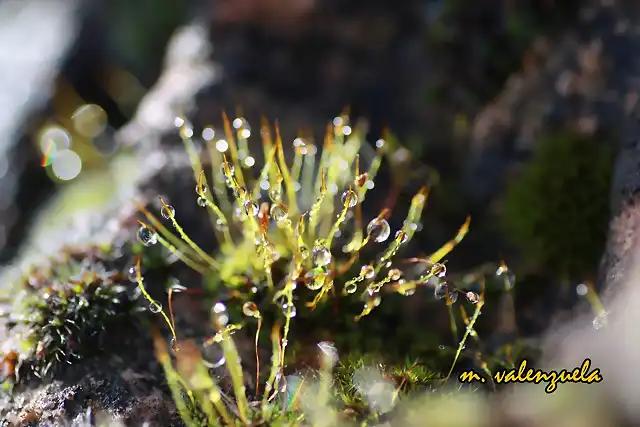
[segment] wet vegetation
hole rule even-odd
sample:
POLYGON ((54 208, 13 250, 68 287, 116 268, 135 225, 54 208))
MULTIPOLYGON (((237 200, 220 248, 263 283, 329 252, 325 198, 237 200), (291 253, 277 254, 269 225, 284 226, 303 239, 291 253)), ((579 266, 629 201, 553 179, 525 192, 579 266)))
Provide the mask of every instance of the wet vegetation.
MULTIPOLYGON (((479 322, 486 303, 512 298, 516 277, 504 261, 457 276, 448 270, 445 257, 463 240, 471 225, 468 217, 452 239, 427 256, 405 254, 421 225, 419 220, 437 176, 434 172, 412 198, 401 221, 392 220, 401 207, 388 197, 373 215, 376 176, 387 160, 402 149, 391 135, 377 140, 375 152, 362 142, 367 128, 351 123, 346 113, 331 122, 321 148, 302 135, 295 139, 289 154, 276 127, 263 120, 259 130, 263 153, 255 154, 249 149, 252 130, 245 118, 223 119, 223 131, 207 127, 202 130, 203 147, 196 144, 193 127, 185 117, 175 121, 192 167, 194 202, 210 220, 218 250, 207 253, 185 231, 177 219, 181 208, 160 197, 156 214, 150 204, 139 203, 136 236, 118 251, 111 247, 66 248, 46 265, 37 265, 20 283, 23 295, 17 299, 9 324, 12 334, 21 337, 14 348, 3 355, 5 390, 47 377, 54 378, 68 366, 79 363, 122 338, 122 329, 152 336, 156 356, 182 422, 187 426, 250 425, 283 426, 414 425, 435 396, 497 390, 491 376, 496 370, 514 367, 537 352, 518 338, 516 329, 497 346, 480 338, 481 334, 495 332, 479 322), (448 339, 443 340, 433 322, 412 327, 401 324, 397 317, 414 298, 423 307, 425 299, 436 306, 428 317, 443 316, 448 339), (174 302, 183 295, 196 297, 198 306, 211 307, 200 333, 181 328, 174 302), (168 278, 169 265, 176 263, 201 278, 190 283, 168 278), (459 371, 472 368, 490 381, 470 386, 457 383, 459 371), (426 396, 420 407, 412 406, 426 396)), ((592 287, 584 289, 602 324, 607 316, 592 287)))

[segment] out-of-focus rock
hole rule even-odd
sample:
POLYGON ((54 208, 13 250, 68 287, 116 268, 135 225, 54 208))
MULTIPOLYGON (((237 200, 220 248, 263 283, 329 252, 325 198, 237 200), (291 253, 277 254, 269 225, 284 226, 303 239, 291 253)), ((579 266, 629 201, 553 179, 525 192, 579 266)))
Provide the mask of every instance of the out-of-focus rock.
POLYGON ((59 1, 10 1, 0 3, 0 45, 2 52, 0 63, 0 152, 0 261, 6 260, 19 244, 32 212, 54 187, 40 166, 41 153, 37 144, 33 143, 29 134, 29 120, 33 119, 34 111, 40 110, 48 100, 61 64, 74 41, 78 30, 78 17, 82 4, 81 0, 59 1))
POLYGON ((561 128, 583 134, 601 136, 605 142, 624 136, 619 134, 619 125, 636 102, 637 92, 633 62, 627 56, 637 48, 635 25, 639 12, 637 6, 631 3, 613 1, 606 4, 595 1, 583 6, 577 24, 554 37, 538 38, 524 58, 523 69, 508 80, 502 93, 477 115, 473 123, 470 142, 471 156, 467 182, 472 195, 481 201, 491 199, 501 188, 510 170, 529 155, 538 137, 550 130, 561 128))

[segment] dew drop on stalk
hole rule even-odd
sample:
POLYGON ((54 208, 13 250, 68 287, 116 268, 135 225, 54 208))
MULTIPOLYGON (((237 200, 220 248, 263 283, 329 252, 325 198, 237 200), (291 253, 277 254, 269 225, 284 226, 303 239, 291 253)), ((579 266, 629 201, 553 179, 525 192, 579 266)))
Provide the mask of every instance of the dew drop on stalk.
POLYGON ((281 294, 274 298, 274 304, 275 304, 281 308, 285 307, 287 303, 288 300, 286 296, 287 295, 281 294))
POLYGON ((269 194, 270 199, 274 202, 280 202, 282 197, 282 190, 281 185, 277 184, 277 185, 270 189, 269 194))
POLYGON ((430 269, 430 273, 434 276, 439 278, 443 278, 446 274, 446 266, 443 264, 439 263, 435 263, 430 269))
POLYGON ((512 289, 515 285, 516 278, 514 274, 512 272, 508 271, 506 274, 505 281, 505 285, 506 289, 512 289))
POLYGON ((135 266, 133 266, 128 269, 128 279, 132 282, 137 282, 137 267, 135 266))
POLYGON ((160 303, 154 302, 149 304, 149 311, 155 314, 160 313, 162 310, 162 306, 160 303))
POLYGON ((587 295, 588 291, 588 287, 584 284, 580 283, 582 284, 577 285, 576 288, 576 292, 579 296, 583 296, 587 295))
POLYGON ((407 242, 409 237, 407 233, 403 230, 398 230, 395 235, 395 238, 398 243, 403 244, 407 242))
POLYGON ((169 205, 163 205, 161 209, 161 213, 162 217, 166 219, 170 219, 174 217, 175 215, 175 209, 173 206, 169 205))
POLYGON ((343 206, 346 206, 350 208, 355 207, 358 202, 358 197, 356 193, 351 189, 349 189, 342 193, 341 199, 343 206))
POLYGON ((170 348, 173 353, 179 352, 180 348, 175 338, 171 338, 170 344, 170 348))
POLYGON ((381 297, 377 294, 374 294, 374 295, 368 298, 365 302, 365 308, 368 309, 372 309, 380 305, 381 301, 381 297))
POLYGON ((402 276, 402 271, 394 268, 388 271, 388 278, 391 280, 395 281, 399 280, 402 276))
POLYGON ((458 294, 455 290, 450 287, 446 296, 446 302, 449 304, 454 304, 456 303, 458 298, 458 294))
POLYGON ((287 219, 288 214, 285 207, 282 205, 278 203, 273 203, 270 209, 270 214, 271 218, 278 222, 285 221, 283 220, 287 219))
POLYGON ((174 293, 179 293, 187 290, 188 289, 184 286, 178 283, 175 283, 171 285, 170 290, 174 293))
POLYGON ((218 231, 226 231, 228 228, 226 222, 219 218, 216 221, 216 222, 215 226, 218 231))
POLYGON ((465 294, 465 295, 468 301, 474 304, 478 303, 480 298, 478 294, 474 292, 470 291, 465 294))
POLYGON ((212 308, 212 312, 214 320, 216 327, 220 328, 227 325, 229 319, 226 306, 221 302, 216 302, 212 308))
POLYGON ((323 287, 326 274, 323 269, 320 267, 308 271, 305 275, 305 285, 308 289, 313 290, 318 290, 323 287))
POLYGON ((257 216, 259 212, 259 208, 258 203, 250 199, 245 201, 243 206, 244 206, 245 213, 249 216, 253 216, 253 217, 257 216))
POLYGON ((385 219, 381 218, 375 218, 368 224, 367 228, 367 232, 369 236, 379 243, 386 241, 390 235, 391 230, 389 223, 385 219))
POLYGON ((437 299, 442 299, 446 297, 447 293, 449 293, 449 286, 447 282, 444 282, 437 285, 434 290, 434 297, 437 299))
POLYGON ((231 176, 234 174, 235 170, 234 166, 230 163, 228 162, 221 164, 221 172, 224 177, 227 177, 227 167, 229 171, 229 176, 231 176))
POLYGON ((308 259, 309 255, 309 250, 307 246, 305 245, 301 245, 299 248, 299 253, 302 260, 304 260, 308 259))
POLYGON ((318 239, 314 245, 312 253, 312 260, 314 265, 322 267, 330 264, 332 257, 329 249, 326 244, 326 242, 322 239, 318 239))
POLYGON ((242 307, 242 311, 245 316, 258 318, 260 315, 257 305, 253 302, 251 301, 247 301, 249 302, 244 303, 242 307))
POLYGON ((137 236, 137 240, 145 246, 149 246, 153 245, 157 243, 157 236, 155 232, 144 226, 142 226, 138 229, 137 236))
POLYGON ((197 185, 195 189, 197 194, 199 195, 203 195, 207 193, 208 192, 208 188, 206 184, 202 184, 201 186, 199 185, 197 185))
POLYGON ((240 186, 233 188, 234 197, 237 199, 243 199, 245 196, 247 192, 245 188, 241 186, 240 186))
POLYGON ((362 266, 360 272, 360 276, 366 279, 372 279, 375 275, 375 270, 372 265, 367 264, 362 266))
POLYGON ((416 290, 415 286, 414 288, 409 288, 402 290, 401 294, 405 296, 411 296, 415 294, 416 290))
POLYGON ((295 306, 296 305, 291 304, 290 305, 286 305, 286 307, 283 307, 283 314, 286 316, 284 317, 293 318, 297 315, 297 310, 295 306))
POLYGON ((347 283, 344 288, 345 292, 349 294, 352 294, 356 292, 358 287, 357 284, 358 283, 353 282, 351 283, 347 283))
POLYGON ((202 207, 206 207, 207 206, 207 202, 206 198, 202 197, 198 197, 197 202, 198 206, 202 207))

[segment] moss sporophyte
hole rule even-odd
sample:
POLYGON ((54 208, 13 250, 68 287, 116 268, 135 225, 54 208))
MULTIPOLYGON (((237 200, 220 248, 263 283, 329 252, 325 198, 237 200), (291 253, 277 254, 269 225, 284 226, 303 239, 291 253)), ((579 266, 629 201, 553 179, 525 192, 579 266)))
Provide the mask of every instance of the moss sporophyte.
MULTIPOLYGON (((194 129, 184 117, 175 120, 191 162, 194 178, 194 201, 209 214, 219 246, 218 254, 211 255, 200 248, 185 232, 176 218, 178 208, 161 197, 160 216, 169 223, 169 228, 145 206, 138 205, 145 218, 139 221, 138 240, 145 246, 160 244, 191 268, 205 276, 210 288, 202 290, 178 286, 169 289, 168 313, 146 291, 139 260, 133 271, 137 282, 152 311, 163 316, 170 329, 175 367, 167 346, 156 332, 156 349, 185 422, 190 425, 201 425, 192 409, 195 404, 212 426, 222 419, 228 425, 246 424, 257 421, 272 422, 286 416, 292 424, 276 425, 299 425, 302 414, 283 412, 279 396, 286 381, 283 374, 290 327, 301 306, 298 302, 299 285, 316 294, 302 305, 305 310, 313 310, 330 297, 359 298, 363 308, 352 316, 357 322, 381 304, 383 290, 411 296, 419 286, 433 287, 434 295, 452 306, 460 294, 478 307, 467 326, 471 331, 483 302, 483 295, 458 289, 446 279, 446 267, 442 260, 466 235, 470 221, 469 217, 454 238, 428 257, 403 260, 423 265, 422 274, 409 278, 395 262, 396 254, 413 238, 430 190, 428 186, 421 188, 412 199, 403 225, 394 234, 388 221, 392 207, 386 207, 367 221, 361 205, 368 196, 388 147, 384 138, 376 142, 377 151, 364 171, 360 156, 365 128, 352 127, 346 114, 335 118, 328 127, 321 150, 300 136, 294 140, 292 165, 286 162, 282 139, 277 126, 272 138, 272 127, 263 119, 260 130, 264 164, 258 173, 253 172, 256 160, 249 151, 250 126, 242 116, 231 121, 223 114, 224 133, 219 136, 213 128, 205 128, 202 134, 208 158, 203 161, 193 138, 194 129), (181 340, 175 326, 171 299, 176 293, 203 292, 218 296, 223 288, 232 299, 212 304, 211 317, 217 333, 202 345, 221 345, 223 356, 215 366, 225 365, 233 384, 235 399, 232 405, 210 374, 211 363, 203 359, 193 342, 181 340), (244 324, 233 322, 226 307, 238 300, 245 317, 257 321, 255 338, 256 364, 255 397, 262 396, 258 406, 248 401, 239 354, 230 336, 244 324), (273 325, 271 365, 263 379, 257 352, 264 311, 273 305, 277 306, 283 317, 273 325), (368 260, 363 259, 369 249, 377 249, 378 255, 368 260)), ((330 390, 324 378, 330 374, 333 364, 324 362, 320 383, 328 406, 330 390)), ((465 334, 455 359, 464 346, 465 334)), ((335 409, 328 409, 327 414, 335 414, 335 409)))

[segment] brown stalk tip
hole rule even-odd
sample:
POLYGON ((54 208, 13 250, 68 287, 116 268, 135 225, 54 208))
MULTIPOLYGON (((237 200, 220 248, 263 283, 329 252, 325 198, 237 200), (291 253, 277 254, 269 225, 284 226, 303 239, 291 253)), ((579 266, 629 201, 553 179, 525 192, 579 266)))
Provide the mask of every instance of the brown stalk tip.
POLYGON ((149 328, 152 338, 156 356, 162 363, 171 361, 170 360, 168 347, 165 341, 162 337, 158 330, 154 325, 150 325, 149 328))
POLYGON ((368 178, 368 174, 369 173, 365 172, 361 174, 356 176, 355 182, 356 186, 361 187, 363 187, 365 184, 368 178))

